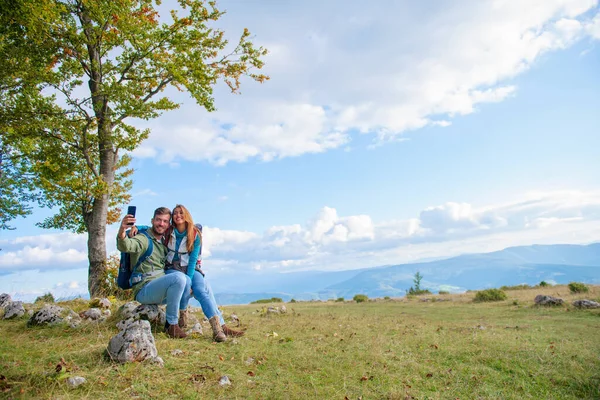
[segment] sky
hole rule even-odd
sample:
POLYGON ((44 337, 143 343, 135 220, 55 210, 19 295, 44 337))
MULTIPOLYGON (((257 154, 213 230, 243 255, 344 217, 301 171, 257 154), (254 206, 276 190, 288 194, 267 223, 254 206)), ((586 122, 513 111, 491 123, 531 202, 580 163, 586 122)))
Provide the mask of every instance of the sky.
MULTIPOLYGON (((150 137, 132 153, 135 170, 131 204, 137 206, 138 223, 149 223, 154 208, 184 204, 204 227, 203 265, 209 277, 234 281, 237 274, 356 269, 491 251, 518 245, 565 243, 584 244, 600 241, 600 8, 597 0, 542 0, 380 1, 370 4, 356 0, 305 1, 223 0, 217 4, 227 12, 217 24, 233 42, 247 26, 255 43, 269 50, 264 71, 271 79, 263 84, 244 79, 240 95, 231 94, 223 83, 215 87, 216 112, 208 113, 182 92, 168 91, 182 106, 151 121, 132 121, 137 126, 151 129, 150 137)), ((31 216, 14 221, 15 231, 0 231, 0 290, 26 302, 50 290, 57 297, 87 293, 87 236, 35 227, 35 223, 52 214, 50 209, 35 209, 31 216)), ((117 224, 107 227, 108 253, 115 253, 117 224)), ((163 16, 176 2, 164 0, 161 8, 163 16)))

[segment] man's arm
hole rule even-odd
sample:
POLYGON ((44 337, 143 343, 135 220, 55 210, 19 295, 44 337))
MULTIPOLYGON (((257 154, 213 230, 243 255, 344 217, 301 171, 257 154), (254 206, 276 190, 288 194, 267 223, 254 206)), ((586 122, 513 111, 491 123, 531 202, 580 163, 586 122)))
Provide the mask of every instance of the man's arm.
POLYGON ((129 253, 140 253, 145 250, 147 243, 144 243, 144 239, 140 239, 145 235, 143 235, 133 238, 128 238, 126 232, 135 222, 135 217, 130 215, 126 215, 122 221, 117 235, 117 249, 122 252, 129 253))

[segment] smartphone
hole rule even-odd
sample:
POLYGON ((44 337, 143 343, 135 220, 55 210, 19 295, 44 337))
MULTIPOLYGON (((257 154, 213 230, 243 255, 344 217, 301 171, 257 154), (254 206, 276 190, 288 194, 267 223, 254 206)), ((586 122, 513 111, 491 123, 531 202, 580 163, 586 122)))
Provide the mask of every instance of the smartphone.
MULTIPOLYGON (((128 206, 127 213, 129 215, 131 215, 135 217, 136 213, 136 206, 128 206)), ((129 223, 128 225, 133 225, 133 223, 129 223)))

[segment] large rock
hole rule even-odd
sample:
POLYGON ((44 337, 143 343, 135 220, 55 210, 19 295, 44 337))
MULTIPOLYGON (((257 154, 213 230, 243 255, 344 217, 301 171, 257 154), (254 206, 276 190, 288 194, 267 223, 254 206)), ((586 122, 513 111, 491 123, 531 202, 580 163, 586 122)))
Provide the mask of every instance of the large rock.
POLYGON ((125 328, 112 338, 111 338, 107 349, 108 353, 112 360, 122 363, 141 361, 148 359, 152 360, 156 359, 158 355, 154 339, 151 332, 151 326, 149 322, 144 320, 140 320, 129 323, 125 328))
POLYGON ((563 299, 557 298, 551 296, 545 295, 537 295, 534 300, 534 301, 536 305, 549 306, 554 306, 561 305, 564 303, 563 299))
POLYGON ((118 311, 118 315, 123 319, 125 320, 133 317, 135 313, 136 308, 141 304, 135 301, 131 301, 131 302, 126 303, 121 306, 118 311))
POLYGON ((584 299, 582 300, 576 300, 571 304, 577 308, 600 308, 600 303, 590 300, 584 299))
POLYGON ((12 301, 7 305, 5 306, 4 311, 4 319, 9 319, 18 318, 24 315, 25 314, 25 310, 23 306, 23 302, 21 301, 16 301, 12 302, 12 301))
POLYGON ((8 304, 12 302, 11 296, 9 294, 5 293, 4 293, 0 295, 0 308, 3 308, 7 306, 8 304))
POLYGON ((142 304, 135 309, 134 314, 134 319, 146 320, 153 324, 160 326, 164 326, 166 319, 166 315, 165 311, 157 305, 142 304))
POLYGON ((27 325, 29 326, 44 325, 55 324, 63 322, 63 317, 61 316, 65 310, 62 308, 54 304, 46 304, 39 311, 35 312, 29 320, 27 325))

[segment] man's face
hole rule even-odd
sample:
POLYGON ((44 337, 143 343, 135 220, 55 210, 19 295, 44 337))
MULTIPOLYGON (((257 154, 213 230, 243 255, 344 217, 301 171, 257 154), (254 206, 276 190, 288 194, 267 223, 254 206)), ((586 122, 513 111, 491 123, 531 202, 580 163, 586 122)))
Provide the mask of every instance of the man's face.
POLYGON ((169 225, 170 218, 170 214, 165 214, 161 215, 156 215, 152 220, 152 226, 155 233, 160 234, 164 234, 169 225))

